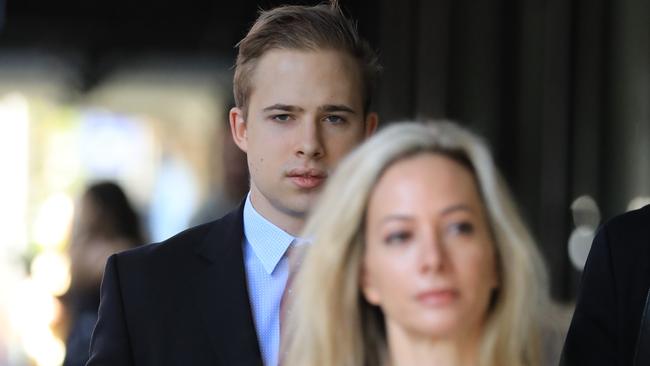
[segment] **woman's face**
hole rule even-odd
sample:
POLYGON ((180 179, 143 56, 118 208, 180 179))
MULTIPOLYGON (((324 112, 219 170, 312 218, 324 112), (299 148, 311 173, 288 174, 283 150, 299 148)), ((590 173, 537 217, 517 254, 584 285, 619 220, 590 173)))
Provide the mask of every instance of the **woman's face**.
POLYGON ((399 331, 430 338, 447 338, 467 335, 480 329, 485 318, 493 289, 499 285, 495 261, 495 251, 482 201, 472 174, 467 168, 441 154, 425 153, 395 163, 386 170, 371 194, 368 207, 365 230, 366 246, 363 261, 362 290, 367 301, 381 308, 385 316, 388 331, 399 331))

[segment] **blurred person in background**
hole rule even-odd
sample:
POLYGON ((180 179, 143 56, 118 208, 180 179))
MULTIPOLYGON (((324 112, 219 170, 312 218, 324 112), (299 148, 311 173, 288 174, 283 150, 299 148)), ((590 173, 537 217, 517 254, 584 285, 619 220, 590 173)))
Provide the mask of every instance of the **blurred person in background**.
POLYGON ((650 365, 650 204, 640 209, 628 212, 613 218, 601 226, 594 239, 582 276, 575 310, 564 347, 562 361, 562 366, 578 366, 582 365, 607 366, 650 365))
POLYGON ((100 298, 100 286, 106 260, 111 254, 136 247, 144 242, 139 218, 124 192, 118 185, 112 182, 101 182, 89 186, 81 198, 76 211, 71 241, 68 252, 70 257, 71 283, 69 290, 62 298, 70 323, 70 328, 66 341, 66 354, 64 366, 77 366, 84 365, 88 359, 88 353, 92 331, 96 322, 100 298))
POLYGON ((376 129, 378 116, 369 110, 372 92, 379 69, 375 53, 357 33, 354 23, 346 17, 335 3, 313 6, 283 6, 262 12, 244 39, 240 42, 233 83, 236 107, 231 109, 229 119, 233 140, 246 155, 250 177, 250 192, 238 208, 218 220, 192 228, 162 242, 110 256, 103 279, 98 321, 93 334, 89 366, 110 365, 173 365, 274 366, 278 364, 280 344, 280 305, 289 273, 287 252, 301 230, 312 205, 338 162, 376 129))
MULTIPOLYGON (((9 328, 4 323, 0 323, 0 328, 3 332, 0 332, 0 365, 4 365, 8 364, 8 354, 7 349, 8 339, 6 339, 4 334, 9 332, 5 331, 9 328)), ((1 322, 3 320, 1 319, 0 319, 1 322)))
MULTIPOLYGON (((246 160, 246 155, 234 142, 230 133, 230 126, 228 117, 225 117, 226 123, 223 124, 218 138, 219 144, 216 144, 215 154, 221 157, 222 169, 221 174, 213 174, 212 179, 220 178, 222 183, 222 188, 211 193, 207 200, 199 209, 192 219, 193 226, 205 223, 220 218, 237 207, 245 196, 249 189, 249 177, 246 160)), ((229 110, 234 107, 234 103, 231 103, 229 110)))
POLYGON ((344 160, 324 192, 306 226, 303 236, 313 239, 296 281, 296 297, 291 307, 287 366, 371 365, 465 365, 514 366, 557 365, 562 337, 544 330, 549 307, 547 274, 541 256, 515 208, 515 204, 482 142, 470 133, 453 124, 397 123, 377 134, 344 160), (545 342, 555 335, 556 347, 548 351, 545 342))

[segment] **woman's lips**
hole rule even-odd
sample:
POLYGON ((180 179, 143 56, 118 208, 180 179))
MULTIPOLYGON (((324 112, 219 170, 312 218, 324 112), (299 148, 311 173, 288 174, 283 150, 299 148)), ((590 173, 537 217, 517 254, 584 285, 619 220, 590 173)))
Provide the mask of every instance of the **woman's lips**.
POLYGON ((451 289, 442 289, 440 290, 432 290, 420 292, 416 296, 417 301, 427 306, 434 306, 434 307, 447 305, 455 301, 458 297, 458 291, 451 289))

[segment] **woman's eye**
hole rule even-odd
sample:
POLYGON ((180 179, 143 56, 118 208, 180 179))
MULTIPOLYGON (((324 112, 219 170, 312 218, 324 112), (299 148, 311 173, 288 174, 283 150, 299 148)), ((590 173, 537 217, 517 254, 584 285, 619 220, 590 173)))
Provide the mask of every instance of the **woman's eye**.
POLYGON ((474 231, 474 225, 470 222, 464 221, 466 222, 460 222, 450 225, 448 231, 452 234, 461 235, 465 235, 472 234, 474 231))
POLYGON ((388 234, 385 239, 385 243, 390 244, 398 244, 403 243, 407 241, 411 238, 411 233, 407 231, 399 231, 388 234))

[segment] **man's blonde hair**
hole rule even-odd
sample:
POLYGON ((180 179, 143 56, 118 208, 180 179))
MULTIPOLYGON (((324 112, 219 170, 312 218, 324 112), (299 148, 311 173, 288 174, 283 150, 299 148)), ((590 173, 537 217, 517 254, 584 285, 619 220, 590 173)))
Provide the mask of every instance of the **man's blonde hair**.
POLYGON ((258 61, 267 51, 275 49, 304 50, 312 51, 319 50, 335 50, 351 56, 358 62, 362 83, 363 92, 364 113, 368 112, 380 69, 377 56, 366 41, 359 36, 355 24, 345 16, 335 1, 328 4, 322 4, 314 6, 282 6, 266 11, 262 11, 248 33, 238 44, 238 54, 235 67, 233 86, 234 96, 237 107, 246 111, 253 86, 252 79, 258 61))

